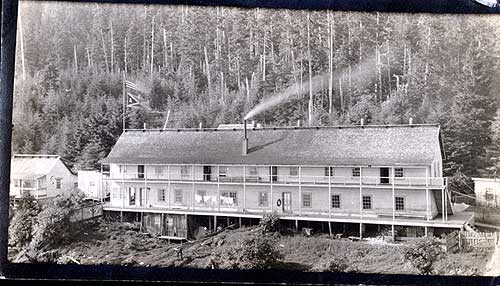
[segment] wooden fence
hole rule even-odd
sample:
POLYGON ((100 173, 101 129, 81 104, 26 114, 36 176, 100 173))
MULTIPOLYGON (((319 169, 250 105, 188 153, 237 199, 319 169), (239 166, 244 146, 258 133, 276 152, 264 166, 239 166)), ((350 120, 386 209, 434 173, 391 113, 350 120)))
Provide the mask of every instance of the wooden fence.
POLYGON ((77 209, 73 210, 70 213, 70 222, 74 223, 75 222, 80 222, 92 219, 99 217, 103 215, 103 209, 102 204, 97 204, 93 205, 87 206, 77 209))
POLYGON ((446 236, 446 248, 447 252, 456 252, 463 249, 469 249, 471 248, 483 250, 494 249, 500 245, 500 232, 480 232, 458 231, 454 231, 446 236))

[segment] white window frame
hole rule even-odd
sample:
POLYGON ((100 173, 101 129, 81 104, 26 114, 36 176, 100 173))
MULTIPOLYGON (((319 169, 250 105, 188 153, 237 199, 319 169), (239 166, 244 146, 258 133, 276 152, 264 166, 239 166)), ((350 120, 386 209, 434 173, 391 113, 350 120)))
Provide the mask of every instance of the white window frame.
POLYGON ((330 204, 331 202, 331 208, 334 209, 341 209, 342 207, 342 202, 341 204, 342 199, 341 198, 341 194, 332 194, 330 204), (335 207, 333 203, 333 197, 336 196, 338 197, 338 207, 335 207))
POLYGON ((330 166, 326 166, 328 167, 324 167, 324 173, 325 177, 333 177, 334 175, 334 167, 330 166))
POLYGON ((269 206, 269 199, 268 192, 266 191, 264 192, 258 192, 258 205, 262 207, 266 207, 269 206))
POLYGON ((190 171, 189 173, 190 166, 188 165, 181 165, 180 169, 181 179, 187 179, 191 178, 189 176, 190 171))
POLYGON ((183 204, 183 190, 181 189, 174 189, 174 203, 177 204, 183 204))
POLYGON ((406 200, 404 196, 396 196, 394 199, 395 204, 394 209, 395 207, 395 211, 405 211, 406 209, 406 200), (398 206, 401 206, 400 202, 399 204, 398 201, 398 199, 402 199, 402 207, 403 208, 398 208, 398 206))
POLYGON ((56 189, 62 189, 62 178, 55 178, 55 183, 56 189))
POLYGON ((166 190, 164 189, 157 189, 158 195, 158 201, 161 202, 165 202, 166 200, 166 190))
POLYGON ((305 192, 303 193, 302 194, 302 207, 305 208, 312 208, 312 193, 310 192, 305 192), (308 196, 309 197, 308 200, 304 199, 308 196), (310 204, 306 205, 306 203, 307 202, 310 204))
POLYGON ((361 175, 361 168, 359 167, 353 167, 352 170, 352 177, 360 177, 361 175))
POLYGON ((289 168, 289 176, 292 177, 297 177, 298 175, 298 167, 294 166, 290 167, 289 168))
POLYGON ((362 206, 363 210, 373 210, 373 200, 372 195, 363 195, 362 198, 362 206), (369 198, 369 208, 366 208, 365 205, 365 198, 369 198))
POLYGON ((397 179, 403 179, 404 177, 404 168, 394 168, 394 177, 397 179))

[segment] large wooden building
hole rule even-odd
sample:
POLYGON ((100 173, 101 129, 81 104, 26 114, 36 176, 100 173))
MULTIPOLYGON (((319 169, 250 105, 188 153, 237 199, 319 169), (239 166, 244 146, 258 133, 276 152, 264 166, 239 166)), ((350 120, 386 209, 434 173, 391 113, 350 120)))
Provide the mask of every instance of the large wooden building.
POLYGON ((102 162, 105 172, 109 172, 111 198, 104 210, 125 213, 137 213, 148 227, 165 236, 186 236, 190 218, 202 217, 219 218, 260 218, 264 213, 277 212, 282 220, 298 223, 312 222, 358 224, 361 235, 366 225, 417 227, 426 235, 435 228, 461 228, 472 221, 473 215, 465 213, 454 213, 449 198, 446 178, 442 178, 442 162, 444 154, 439 125, 364 125, 359 126, 260 128, 206 129, 128 130, 123 133, 110 153, 102 162))

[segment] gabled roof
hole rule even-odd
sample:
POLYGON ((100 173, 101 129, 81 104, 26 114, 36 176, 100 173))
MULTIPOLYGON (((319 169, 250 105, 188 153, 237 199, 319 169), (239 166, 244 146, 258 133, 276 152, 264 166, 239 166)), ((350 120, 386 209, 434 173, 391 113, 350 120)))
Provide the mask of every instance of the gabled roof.
POLYGON ((132 164, 236 164, 289 165, 369 165, 380 166, 403 165, 430 165, 441 150, 439 125, 391 125, 383 126, 367 125, 361 126, 316 127, 260 128, 248 130, 248 155, 242 155, 242 141, 244 136, 242 130, 192 129, 162 130, 130 130, 123 133, 110 153, 101 163, 132 164))
POLYGON ((51 171, 60 159, 60 157, 56 155, 47 155, 25 154, 13 154, 11 161, 11 177, 17 179, 35 179, 46 175, 51 172, 51 171))

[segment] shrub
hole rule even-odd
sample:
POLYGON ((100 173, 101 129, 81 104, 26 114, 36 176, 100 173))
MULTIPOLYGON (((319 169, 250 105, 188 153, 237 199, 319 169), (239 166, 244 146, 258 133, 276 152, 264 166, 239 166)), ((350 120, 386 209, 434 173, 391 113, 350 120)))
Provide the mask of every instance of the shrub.
POLYGON ((264 233, 276 232, 279 231, 280 227, 280 223, 278 213, 274 212, 270 214, 265 214, 261 220, 260 219, 259 225, 264 233))
POLYGON ((29 246, 29 248, 37 252, 58 244, 59 244, 71 235, 70 226, 70 214, 72 210, 80 206, 84 197, 81 192, 73 192, 57 197, 50 201, 44 206, 42 211, 38 215, 36 219, 36 224, 33 230, 33 238, 29 246))
POLYGON ((275 247, 271 238, 267 237, 256 237, 248 239, 242 241, 237 245, 226 250, 228 251, 218 254, 212 254, 211 261, 217 268, 230 269, 268 269, 274 266, 278 260, 282 258, 281 254, 275 247))
POLYGON ((32 234, 34 222, 36 217, 40 211, 40 207, 37 201, 33 197, 29 196, 20 199, 16 204, 16 209, 15 214, 10 223, 9 228, 9 244, 20 247, 27 245, 32 239, 32 234))
POLYGON ((408 247, 404 254, 404 258, 408 261, 422 274, 430 274, 433 269, 433 264, 441 253, 442 251, 440 246, 438 242, 434 239, 430 238, 417 241, 408 247))

